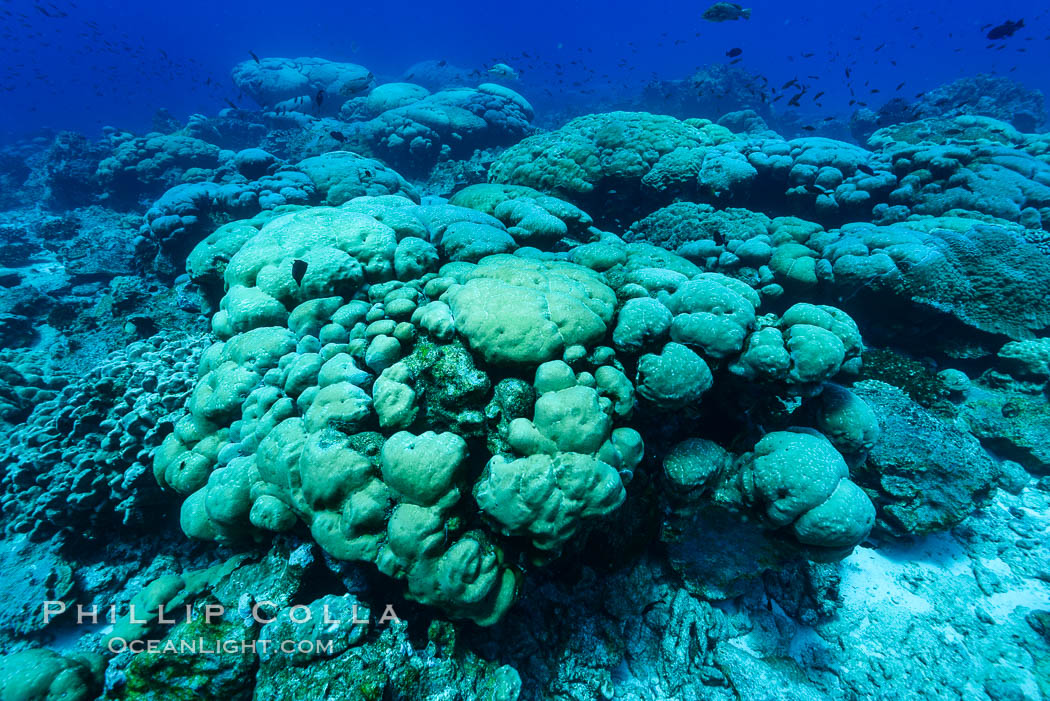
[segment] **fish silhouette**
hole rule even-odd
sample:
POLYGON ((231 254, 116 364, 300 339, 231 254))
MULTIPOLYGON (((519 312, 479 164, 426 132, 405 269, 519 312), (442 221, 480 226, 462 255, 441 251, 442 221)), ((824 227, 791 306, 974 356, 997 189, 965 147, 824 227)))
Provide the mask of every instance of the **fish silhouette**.
POLYGON ((294 259, 292 267, 292 276, 298 287, 301 285, 308 268, 308 263, 300 259, 294 259))

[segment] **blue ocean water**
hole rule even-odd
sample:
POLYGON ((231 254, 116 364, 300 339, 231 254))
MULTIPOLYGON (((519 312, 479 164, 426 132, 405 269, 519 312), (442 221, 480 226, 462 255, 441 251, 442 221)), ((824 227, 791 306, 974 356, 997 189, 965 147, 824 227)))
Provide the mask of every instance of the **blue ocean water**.
POLYGON ((1007 76, 1048 93, 1046 62, 1050 55, 1050 22, 1046 6, 1022 0, 995 2, 932 0, 925 2, 751 2, 751 20, 713 24, 702 20, 703 4, 655 1, 497 3, 466 0, 446 5, 424 2, 338 3, 307 0, 294 4, 247 1, 148 3, 5 0, 0 6, 0 92, 4 99, 0 132, 26 132, 42 127, 95 133, 104 124, 141 131, 160 107, 183 119, 195 112, 210 114, 226 106, 225 99, 248 105, 229 80, 230 68, 253 52, 260 56, 318 56, 365 65, 382 78, 396 78, 418 60, 444 60, 468 70, 484 71, 496 61, 506 62, 520 72, 519 91, 537 106, 569 106, 575 114, 639 92, 649 81, 685 78, 702 65, 729 61, 725 53, 741 48, 740 66, 778 86, 796 77, 811 87, 809 94, 825 93, 821 108, 806 99, 798 110, 815 115, 849 116, 849 83, 858 99, 876 108, 894 95, 908 98, 960 77, 981 73, 1007 76), (991 42, 984 36, 992 25, 1024 18, 1025 28, 1005 41, 991 42))

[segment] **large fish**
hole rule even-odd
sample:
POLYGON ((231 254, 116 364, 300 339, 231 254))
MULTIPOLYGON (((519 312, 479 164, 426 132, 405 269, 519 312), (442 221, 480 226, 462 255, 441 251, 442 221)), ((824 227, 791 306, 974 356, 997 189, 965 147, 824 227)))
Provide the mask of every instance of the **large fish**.
POLYGON ((516 71, 508 65, 504 63, 497 63, 487 70, 490 74, 495 76, 510 80, 514 80, 518 78, 518 75, 516 71))
POLYGON ((746 20, 750 19, 751 13, 751 8, 744 8, 739 4, 728 2, 718 2, 711 6, 703 13, 702 18, 707 21, 716 22, 734 21, 743 19, 746 20))
POLYGON ((990 30, 986 36, 991 40, 996 40, 1008 38, 1025 26, 1023 18, 1013 22, 1008 20, 990 30))

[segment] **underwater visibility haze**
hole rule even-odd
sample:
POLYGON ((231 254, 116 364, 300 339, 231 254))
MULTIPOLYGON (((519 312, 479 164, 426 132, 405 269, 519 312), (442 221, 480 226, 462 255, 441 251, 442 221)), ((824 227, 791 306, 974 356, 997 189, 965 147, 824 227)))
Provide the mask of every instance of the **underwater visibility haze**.
POLYGON ((1033 700, 1050 698, 1050 11, 1040 2, 666 2, 142 3, 0 0, 0 701, 167 700, 645 701, 862 699, 1033 700))

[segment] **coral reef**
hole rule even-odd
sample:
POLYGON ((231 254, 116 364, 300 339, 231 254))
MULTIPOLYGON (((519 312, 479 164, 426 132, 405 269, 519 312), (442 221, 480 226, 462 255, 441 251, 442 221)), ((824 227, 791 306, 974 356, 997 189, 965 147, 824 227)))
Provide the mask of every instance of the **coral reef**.
POLYGON ((217 181, 182 184, 168 190, 147 211, 139 243, 140 255, 147 258, 155 250, 153 265, 160 271, 168 270, 170 260, 182 260, 202 238, 223 224, 291 205, 319 203, 335 205, 361 195, 401 194, 418 199, 413 187, 398 174, 378 161, 344 151, 336 151, 305 159, 295 166, 284 165, 260 148, 238 152, 232 159, 236 169, 230 176, 217 181))
POLYGON ((274 110, 303 110, 321 114, 336 114, 344 102, 358 94, 369 90, 375 83, 372 73, 362 66, 355 64, 333 62, 318 58, 301 57, 297 58, 267 58, 257 61, 250 60, 237 64, 232 71, 232 78, 238 88, 253 99, 262 107, 274 110))
MULTIPOLYGON (((613 238, 571 249, 565 258, 500 254, 491 249, 468 255, 450 240, 461 225, 477 247, 481 230, 501 235, 508 251, 520 241, 552 241, 536 232, 580 230, 587 221, 575 207, 530 190, 479 186, 460 201, 502 212, 516 225, 505 231, 498 219, 453 205, 421 206, 394 196, 357 198, 338 208, 311 208, 273 218, 243 241, 224 268, 226 293, 211 324, 220 341, 202 356, 200 381, 156 458, 154 470, 162 486, 188 496, 182 507, 181 526, 192 537, 232 542, 269 531, 287 531, 301 519, 324 550, 338 559, 373 561, 382 573, 405 580, 409 597, 484 624, 494 624, 514 601, 518 575, 494 536, 475 526, 488 521, 501 536, 526 538, 540 561, 555 556, 588 520, 607 516, 624 501, 624 488, 643 454, 643 439, 633 428, 615 426, 632 412, 635 392, 660 411, 698 405, 714 382, 711 369, 746 378, 788 395, 819 392, 820 384, 859 362, 860 338, 854 322, 835 308, 799 304, 777 317, 756 318, 759 294, 743 283, 717 274, 657 271, 651 258, 662 255, 665 266, 696 270, 690 263, 645 244, 626 244, 613 238), (641 312, 670 318, 658 332, 628 305, 615 321, 618 297, 656 305, 641 312), (498 370, 507 389, 490 400, 490 374, 498 370), (462 493, 471 485, 479 513, 471 513, 462 493), (435 372, 450 373, 457 381, 429 384, 435 372), (499 448, 489 459, 475 453, 493 445, 499 448), (621 355, 601 342, 611 334, 621 355)), ((828 443, 827 486, 789 517, 769 516, 772 529, 794 521, 796 537, 805 545, 849 551, 871 529, 871 504, 854 486, 839 487, 846 462, 828 443)), ((736 502, 757 507, 786 485, 749 466, 738 479, 736 502)))
POLYGON ((684 119, 694 117, 717 120, 724 115, 742 110, 754 110, 759 118, 771 119, 772 113, 768 105, 771 98, 767 91, 767 81, 739 66, 720 63, 714 63, 702 67, 692 75, 682 80, 654 80, 645 86, 637 102, 661 113, 684 119))
POLYGON ((411 174, 423 173, 438 162, 468 157, 476 150, 513 143, 526 134, 533 116, 533 108, 523 97, 511 89, 492 83, 482 83, 476 87, 450 88, 431 94, 414 84, 383 84, 366 97, 345 103, 340 114, 341 119, 356 121, 345 135, 351 145, 411 174))
POLYGON ((155 196, 187 177, 192 177, 193 171, 207 171, 217 167, 221 159, 221 152, 219 148, 205 141, 186 136, 155 133, 141 137, 125 132, 115 132, 109 135, 113 154, 99 162, 97 172, 100 185, 109 193, 116 204, 123 203, 130 206, 139 205, 138 198, 142 194, 155 196))
POLYGON ((701 119, 681 121, 647 113, 616 112, 580 117, 555 132, 531 137, 504 152, 489 170, 493 182, 526 185, 555 194, 587 208, 598 198, 613 216, 636 220, 676 198, 726 207, 746 203, 748 208, 777 214, 792 213, 826 225, 862 221, 900 221, 914 215, 943 215, 964 210, 1020 224, 1038 237, 1047 196, 1044 136, 1023 134, 1004 123, 985 117, 964 116, 932 119, 893 126, 875 133, 867 143, 872 150, 818 136, 787 140, 766 134, 737 134, 701 119))
POLYGON ((33 393, 36 400, 19 427, 7 434, 7 446, 1 459, 5 465, 2 504, 6 530, 27 533, 34 540, 59 534, 71 538, 90 538, 114 524, 142 527, 163 501, 151 479, 152 456, 171 427, 174 414, 186 399, 193 377, 193 362, 200 351, 200 344, 179 337, 167 341, 157 336, 116 352, 83 378, 66 378, 62 389, 33 393))
POLYGON ((865 108, 858 110, 851 118, 851 132, 859 142, 864 143, 877 129, 895 124, 933 118, 949 118, 961 115, 984 116, 1007 122, 1022 132, 1037 132, 1047 125, 1046 99, 1040 90, 1031 90, 1007 77, 979 74, 972 77, 963 78, 924 93, 913 102, 898 98, 890 101, 875 111, 865 108))
POLYGON ((706 67, 684 82, 654 79, 633 104, 655 110, 592 113, 537 131, 532 89, 512 56, 490 62, 514 90, 441 59, 418 62, 392 82, 355 63, 255 57, 233 68, 234 84, 257 105, 180 119, 161 109, 145 135, 107 127, 100 140, 51 131, 0 152, 0 405, 2 538, 0 698, 278 698, 679 699, 912 697, 1037 699, 1049 695, 1050 363, 1050 147, 1041 95, 999 78, 970 78, 852 120, 862 145, 836 139, 845 122, 808 129, 775 108, 767 82, 732 64, 706 67), (76 604, 118 611, 91 626, 77 620, 76 604))

